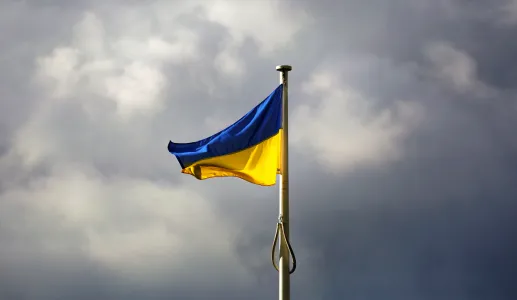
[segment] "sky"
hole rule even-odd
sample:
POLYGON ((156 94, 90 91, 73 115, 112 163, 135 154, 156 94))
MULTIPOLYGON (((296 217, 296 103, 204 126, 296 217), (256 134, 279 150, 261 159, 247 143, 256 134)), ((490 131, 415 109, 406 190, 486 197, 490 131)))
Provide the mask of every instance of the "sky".
POLYGON ((180 166, 166 148, 169 141, 190 142, 209 136, 236 121, 276 88, 280 78, 275 65, 292 64, 289 80, 290 214, 291 241, 299 266, 291 278, 292 299, 342 299, 495 300, 516 299, 517 255, 517 183, 517 69, 514 63, 517 50, 517 1, 405 0, 319 0, 246 0, 130 1, 0 0, 0 298, 8 300, 107 299, 277 299, 279 278, 269 259, 278 213, 278 187, 260 187, 232 177, 199 181, 180 172, 180 166))

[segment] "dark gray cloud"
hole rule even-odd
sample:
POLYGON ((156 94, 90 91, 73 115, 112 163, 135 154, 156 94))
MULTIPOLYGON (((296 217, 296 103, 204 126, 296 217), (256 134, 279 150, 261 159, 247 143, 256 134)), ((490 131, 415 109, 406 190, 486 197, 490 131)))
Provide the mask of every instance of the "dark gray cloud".
POLYGON ((282 63, 292 63, 291 90, 291 233, 300 269, 292 276, 292 294, 295 299, 514 299, 517 293, 512 283, 516 261, 515 220, 517 189, 514 183, 517 145, 513 132, 516 108, 513 63, 515 25, 509 17, 514 13, 503 0, 488 7, 484 2, 444 1, 345 1, 282 1, 278 7, 293 12, 285 18, 264 2, 171 2, 117 3, 84 2, 81 6, 55 1, 37 3, 12 1, 0 4, 0 42, 0 297, 7 299, 159 299, 182 298, 262 299, 277 296, 277 275, 268 260, 278 211, 276 188, 259 188, 233 178, 199 182, 180 174, 175 161, 164 149, 169 139, 184 141, 205 137, 233 121, 268 94, 279 81, 273 66, 282 63), (338 162, 329 169, 329 160, 338 162))

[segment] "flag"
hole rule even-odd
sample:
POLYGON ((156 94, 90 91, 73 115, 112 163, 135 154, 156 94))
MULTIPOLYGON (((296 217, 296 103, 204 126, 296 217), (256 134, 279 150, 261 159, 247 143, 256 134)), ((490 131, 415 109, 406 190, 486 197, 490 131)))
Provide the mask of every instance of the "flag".
POLYGON ((223 130, 207 138, 192 143, 179 143, 169 142, 168 149, 171 154, 175 155, 182 169, 182 173, 189 174, 200 180, 217 177, 237 177, 257 185, 269 186, 276 184, 276 175, 280 172, 282 121, 282 95, 283 85, 279 85, 270 95, 235 123, 223 130))

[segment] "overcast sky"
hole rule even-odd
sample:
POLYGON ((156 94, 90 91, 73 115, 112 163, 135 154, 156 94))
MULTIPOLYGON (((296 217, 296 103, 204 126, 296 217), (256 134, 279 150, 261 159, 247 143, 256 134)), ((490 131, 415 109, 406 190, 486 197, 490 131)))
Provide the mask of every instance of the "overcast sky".
POLYGON ((517 212, 517 84, 517 1, 386 0, 245 0, 132 1, 0 0, 0 300, 111 299, 277 299, 278 277, 268 258, 278 215, 278 187, 259 187, 235 178, 200 180, 181 174, 178 162, 166 149, 168 141, 187 142, 203 139, 234 122, 274 90, 279 81, 275 65, 291 63, 290 90, 291 241, 299 263, 292 279, 292 299, 439 300, 517 300, 517 220, 512 220, 517 212))

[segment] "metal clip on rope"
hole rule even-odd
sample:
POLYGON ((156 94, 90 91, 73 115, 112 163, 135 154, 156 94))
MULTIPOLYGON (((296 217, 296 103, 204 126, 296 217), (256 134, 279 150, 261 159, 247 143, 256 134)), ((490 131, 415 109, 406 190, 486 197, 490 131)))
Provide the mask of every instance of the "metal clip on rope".
POLYGON ((283 220, 283 218, 281 214, 278 221, 272 248, 272 256, 271 256, 273 267, 279 272, 279 268, 275 260, 275 252, 277 247, 278 237, 281 231, 281 234, 288 248, 289 253, 292 258, 293 265, 291 270, 289 270, 289 274, 293 274, 296 269, 296 260, 295 255, 290 243, 287 238, 285 234, 283 220))

